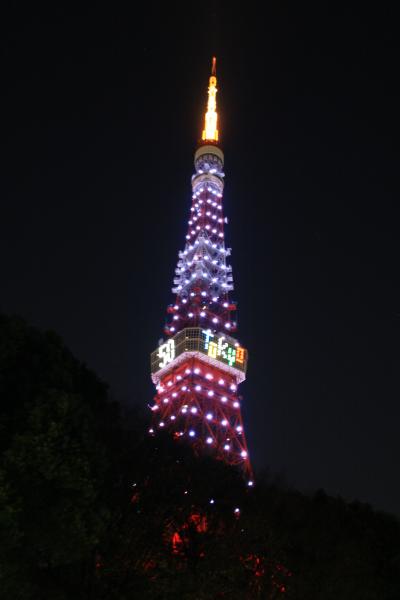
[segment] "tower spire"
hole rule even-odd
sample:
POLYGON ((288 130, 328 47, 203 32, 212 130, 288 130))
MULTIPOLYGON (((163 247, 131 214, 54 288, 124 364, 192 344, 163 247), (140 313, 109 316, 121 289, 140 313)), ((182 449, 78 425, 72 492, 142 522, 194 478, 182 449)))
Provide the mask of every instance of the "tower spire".
POLYGON ((202 133, 202 140, 205 141, 217 142, 219 137, 217 125, 218 116, 216 104, 217 85, 216 70, 216 57, 213 57, 212 62, 211 75, 209 79, 208 96, 207 110, 205 114, 205 122, 204 129, 202 133))

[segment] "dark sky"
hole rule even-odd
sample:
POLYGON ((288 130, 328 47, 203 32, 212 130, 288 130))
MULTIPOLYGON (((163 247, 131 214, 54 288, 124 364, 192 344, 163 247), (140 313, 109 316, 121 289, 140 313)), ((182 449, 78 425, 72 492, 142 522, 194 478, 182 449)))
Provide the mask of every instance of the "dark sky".
POLYGON ((20 314, 36 325, 58 331, 75 354, 111 384, 112 395, 126 405, 146 404, 154 394, 149 375, 149 356, 161 335, 178 251, 183 245, 191 197, 190 178, 193 171, 193 154, 201 129, 211 57, 217 53, 222 146, 225 150, 227 241, 233 248, 234 297, 239 303, 239 339, 250 351, 248 381, 243 385, 245 425, 254 466, 283 473, 290 483, 306 491, 323 487, 330 493, 370 502, 378 508, 400 511, 399 366, 400 300, 399 271, 399 152, 398 33, 396 17, 376 3, 376 12, 335 7, 312 10, 271 1, 263 18, 251 3, 216 3, 212 10, 197 2, 184 12, 174 3, 146 3, 141 13, 117 11, 113 6, 77 13, 60 8, 39 12, 5 9, 0 19, 2 97, 1 126, 0 311, 20 314))

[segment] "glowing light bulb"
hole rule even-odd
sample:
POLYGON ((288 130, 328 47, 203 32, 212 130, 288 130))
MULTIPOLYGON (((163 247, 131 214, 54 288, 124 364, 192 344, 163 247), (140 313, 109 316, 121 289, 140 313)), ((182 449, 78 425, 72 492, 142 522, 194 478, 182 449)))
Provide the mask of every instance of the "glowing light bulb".
POLYGON ((247 456, 247 452, 243 450, 240 454, 242 458, 246 458, 247 456))
POLYGON ((209 390, 208 392, 208 396, 212 397, 214 395, 214 391, 213 390, 209 390))
POLYGON ((197 409, 196 407, 192 407, 191 409, 191 413, 195 414, 197 413, 197 409))
POLYGON ((192 437, 196 436, 195 435, 195 431, 191 430, 189 432, 189 436, 192 437))
POLYGON ((221 401, 224 403, 228 402, 227 401, 227 397, 223 396, 222 398, 221 396, 221 401))
POLYGON ((225 444, 224 446, 224 450, 227 451, 231 450, 230 449, 230 445, 229 444, 225 444))
POLYGON ((201 389, 202 389, 200 385, 196 385, 195 388, 196 391, 201 391, 201 389))
POLYGON ((206 442, 208 444, 212 444, 213 440, 211 437, 207 437, 206 442))
POLYGON ((221 421, 221 425, 226 426, 227 426, 228 422, 226 419, 224 419, 221 421))
POLYGON ((207 419, 208 420, 212 420, 213 417, 212 413, 207 413, 206 417, 207 419))

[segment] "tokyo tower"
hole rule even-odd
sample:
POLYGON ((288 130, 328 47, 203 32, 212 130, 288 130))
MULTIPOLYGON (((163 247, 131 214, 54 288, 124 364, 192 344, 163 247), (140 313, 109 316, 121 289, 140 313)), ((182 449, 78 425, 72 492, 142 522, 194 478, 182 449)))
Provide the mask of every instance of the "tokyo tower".
POLYGON ((253 485, 251 468, 243 424, 238 386, 245 378, 247 362, 247 351, 232 335, 236 330, 236 304, 228 295, 233 289, 232 267, 226 262, 232 250, 224 245, 224 225, 228 220, 223 216, 224 156, 219 143, 218 118, 216 99, 217 90, 216 59, 213 58, 208 90, 208 100, 202 137, 194 156, 195 173, 192 177, 192 201, 184 250, 180 252, 172 291, 176 297, 174 303, 167 307, 168 318, 164 333, 168 336, 151 355, 151 375, 157 391, 152 407, 153 419, 149 433, 155 435, 159 429, 166 429, 176 438, 182 438, 192 445, 197 454, 207 454, 242 469, 249 486, 253 485))

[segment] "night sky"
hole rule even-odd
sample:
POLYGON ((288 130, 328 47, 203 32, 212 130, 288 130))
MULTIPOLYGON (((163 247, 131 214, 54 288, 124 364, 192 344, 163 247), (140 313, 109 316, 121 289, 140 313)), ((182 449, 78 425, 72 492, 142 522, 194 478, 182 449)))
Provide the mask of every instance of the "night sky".
POLYGON ((162 335, 166 305, 174 300, 171 289, 178 250, 183 249, 191 198, 193 155, 202 126, 211 56, 216 53, 221 140, 225 155, 226 188, 224 197, 227 245, 233 248, 234 299, 239 302, 239 340, 250 349, 248 380, 242 387, 244 420, 254 467, 282 474, 289 484, 307 491, 324 488, 327 492, 372 503, 375 507, 400 512, 399 358, 400 308, 399 261, 399 164, 398 21, 377 3, 375 13, 334 7, 312 10, 272 1, 264 17, 248 2, 237 8, 222 2, 212 9, 198 3, 180 13, 184 5, 148 3, 140 12, 121 12, 111 7, 76 13, 56 7, 49 11, 10 9, 0 18, 2 100, 1 123, 0 311, 19 314, 40 328, 57 330, 75 355, 110 383, 112 396, 127 406, 150 403, 154 392, 149 373, 149 355, 162 335))

